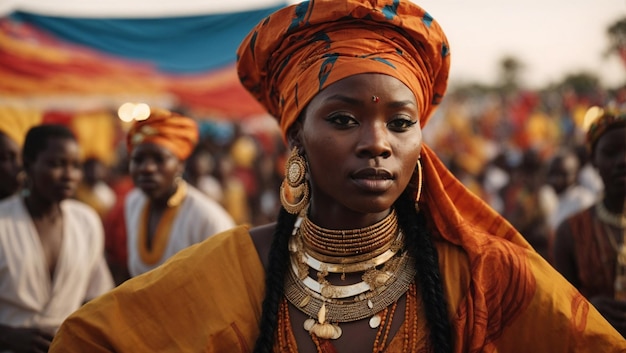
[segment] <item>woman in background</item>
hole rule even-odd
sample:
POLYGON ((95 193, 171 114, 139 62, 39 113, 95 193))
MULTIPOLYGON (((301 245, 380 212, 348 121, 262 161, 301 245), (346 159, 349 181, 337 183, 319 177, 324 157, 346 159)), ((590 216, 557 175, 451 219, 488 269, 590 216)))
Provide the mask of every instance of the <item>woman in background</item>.
POLYGON ((622 335, 626 337, 626 157, 626 112, 596 108, 590 110, 592 120, 587 133, 587 143, 590 153, 591 162, 598 172, 604 184, 604 193, 596 204, 568 218, 558 226, 554 248, 555 267, 587 298, 622 335))
POLYGON ((185 167, 185 162, 197 144, 198 138, 198 128, 193 119, 163 109, 153 108, 148 119, 134 122, 127 134, 127 146, 130 160, 129 171, 136 187, 126 198, 124 215, 126 224, 128 252, 128 268, 130 276, 134 277, 157 267, 179 251, 203 240, 212 235, 233 227, 235 224, 229 214, 215 201, 184 181, 182 177, 185 167))

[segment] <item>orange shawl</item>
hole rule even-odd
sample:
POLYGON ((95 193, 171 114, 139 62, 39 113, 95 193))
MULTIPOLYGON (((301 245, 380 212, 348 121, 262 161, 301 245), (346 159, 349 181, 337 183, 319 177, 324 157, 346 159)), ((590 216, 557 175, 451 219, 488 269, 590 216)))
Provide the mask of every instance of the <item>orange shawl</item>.
MULTIPOLYGON (((413 91, 418 102, 421 126, 424 126, 445 92, 450 64, 449 46, 441 28, 426 11, 409 1, 389 0, 316 0, 287 7, 269 16, 252 30, 238 50, 238 71, 242 83, 251 93, 279 122, 283 136, 315 95, 328 86, 344 78, 361 73, 381 73, 397 78, 413 91)), ((560 276, 543 261, 530 261, 533 251, 525 239, 503 218, 461 184, 443 164, 432 150, 425 145, 421 152, 424 171, 423 190, 420 206, 426 212, 436 231, 446 240, 463 248, 469 258, 472 282, 469 292, 457 310, 454 322, 457 342, 471 351, 496 340, 504 329, 524 312, 534 312, 541 304, 537 291, 547 291, 555 288, 538 288, 538 283, 548 283, 560 276)), ((576 291, 564 287, 559 296, 565 293, 567 299, 561 303, 576 323, 575 328, 581 332, 585 330, 589 305, 576 291)))

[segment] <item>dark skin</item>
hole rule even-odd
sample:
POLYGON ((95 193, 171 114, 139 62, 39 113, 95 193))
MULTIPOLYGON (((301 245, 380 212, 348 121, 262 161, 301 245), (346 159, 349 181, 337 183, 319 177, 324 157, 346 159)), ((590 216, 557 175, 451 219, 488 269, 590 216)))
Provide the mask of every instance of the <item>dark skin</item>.
MULTIPOLYGON (((77 186, 82 177, 81 164, 78 144, 74 140, 65 138, 50 138, 46 147, 33 161, 24 161, 24 167, 30 181, 30 195, 25 198, 26 207, 31 217, 40 239, 51 282, 53 281, 63 239, 63 216, 60 205, 61 201, 73 196, 77 186)), ((53 337, 53 333, 34 328, 17 328, 0 325, 0 349, 9 349, 16 353, 37 352, 47 352, 53 337)))
POLYGON ((133 148, 130 158, 129 171, 135 185, 141 189, 150 200, 149 222, 147 230, 147 247, 151 248, 153 238, 158 225, 164 212, 167 207, 167 202, 176 190, 176 179, 181 176, 184 170, 184 162, 178 159, 171 151, 164 147, 153 143, 143 143, 133 148))
POLYGON ((21 155, 20 148, 16 142, 0 131, 0 200, 1 200, 14 194, 20 188, 20 181, 18 175, 22 168, 21 155))
POLYGON ((567 151, 555 157, 550 166, 548 173, 548 182, 554 189, 557 194, 561 194, 569 187, 575 184, 577 175, 579 168, 579 162, 573 151, 567 151))
MULTIPOLYGON (((607 209, 613 214, 622 214, 626 203, 626 138, 626 127, 609 130, 599 138, 591 156, 591 161, 601 177, 605 186, 604 197, 602 201, 607 209)), ((578 276, 578 266, 575 255, 575 244, 572 232, 567 224, 564 224, 557 229, 555 248, 555 266, 575 287, 580 287, 581 282, 578 276)), ((606 295, 599 295, 588 299, 596 308, 622 335, 626 338, 626 302, 615 299, 606 295)), ((617 243, 621 242, 623 229, 608 224, 606 230, 610 230, 617 243)), ((598 215, 594 212, 591 217, 596 220, 598 215)))
MULTIPOLYGON (((415 170, 421 147, 422 137, 418 122, 419 116, 416 100, 412 92, 398 80, 389 76, 377 74, 360 74, 337 82, 319 93, 307 106, 302 120, 293 125, 288 135, 290 146, 297 146, 307 159, 311 192, 309 218, 318 225, 332 229, 351 229, 363 227, 376 223, 388 214, 394 202, 406 188, 415 170), (380 97, 378 103, 372 100, 373 95, 380 97)), ((369 327, 368 318, 357 321, 339 324, 344 334, 332 342, 338 352, 371 352, 377 330, 369 327)), ((309 317, 290 304, 289 311, 299 352, 317 352, 309 334, 301 325, 309 317)), ((268 254, 275 223, 252 229, 251 235, 266 269, 268 264, 268 254)), ((387 344, 398 331, 404 319, 404 295, 398 302, 387 344)), ((344 285, 359 282, 361 273, 347 275, 345 280, 341 280, 339 274, 331 274, 326 278, 334 285, 344 285)))

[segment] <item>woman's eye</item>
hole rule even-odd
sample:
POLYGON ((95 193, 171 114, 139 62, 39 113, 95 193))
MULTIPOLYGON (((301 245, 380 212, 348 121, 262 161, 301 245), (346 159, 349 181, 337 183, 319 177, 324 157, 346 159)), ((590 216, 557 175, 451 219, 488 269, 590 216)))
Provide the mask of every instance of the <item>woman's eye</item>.
POLYGON ((355 126, 359 123, 352 117, 348 115, 344 114, 337 114, 330 116, 327 120, 327 121, 333 124, 343 127, 355 126))
POLYGON ((416 122, 418 121, 413 121, 408 119, 402 118, 398 118, 389 122, 388 125, 389 128, 395 130, 401 130, 403 131, 408 129, 418 123, 416 122))

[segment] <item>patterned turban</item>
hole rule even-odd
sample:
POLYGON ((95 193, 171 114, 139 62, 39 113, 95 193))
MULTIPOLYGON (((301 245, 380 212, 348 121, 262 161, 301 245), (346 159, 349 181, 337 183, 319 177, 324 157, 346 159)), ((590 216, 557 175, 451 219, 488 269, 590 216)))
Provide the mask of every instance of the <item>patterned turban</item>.
POLYGON ((198 128, 196 122, 192 119, 164 109, 158 109, 152 108, 149 117, 144 120, 134 122, 127 134, 127 148, 130 154, 134 147, 143 143, 153 143, 164 147, 168 149, 182 161, 187 159, 197 144, 199 137, 198 128))
POLYGON ((433 109, 441 100, 446 89, 450 62, 449 48, 446 37, 437 22, 421 8, 408 1, 373 0, 369 1, 350 0, 346 1, 313 1, 287 7, 271 15, 253 29, 240 46, 238 52, 238 72, 241 82, 252 94, 279 122, 283 136, 315 95, 329 85, 349 76, 362 73, 377 73, 390 75, 400 80, 414 92, 418 103, 421 125, 425 124, 433 109))
POLYGON ((588 128, 586 134, 587 145, 590 150, 593 150, 597 142, 604 133, 608 130, 615 127, 621 127, 626 126, 626 112, 621 112, 616 110, 604 109, 597 107, 591 107, 587 112, 585 119, 585 124, 588 128))
MULTIPOLYGON (((449 49, 446 38, 440 27, 426 11, 408 0, 316 0, 282 8, 254 27, 238 49, 238 73, 243 86, 278 120, 284 139, 289 128, 316 94, 333 83, 349 76, 364 73, 379 73, 395 77, 411 89, 416 98, 420 115, 420 126, 424 126, 446 90, 450 62, 449 49)), ((535 292, 537 281, 555 282, 547 272, 530 270, 539 256, 515 228, 481 199, 466 188, 444 165, 433 150, 423 143, 421 152, 423 171, 423 186, 420 207, 434 227, 434 232, 448 241, 461 247, 468 257, 472 292, 458 306, 454 327, 471 328, 462 335, 472 339, 468 346, 476 347, 498 335, 497 330, 511 322, 528 308, 539 308, 543 304, 535 292), (488 317, 497 317, 498 325, 486 321, 488 317), (489 257, 489 266, 483 266, 485 257, 489 257), (494 272, 507 267, 507 273, 494 272), (503 256, 487 256, 496 253, 507 254, 503 256)), ((570 302, 565 300, 563 305, 568 306, 570 302)))

